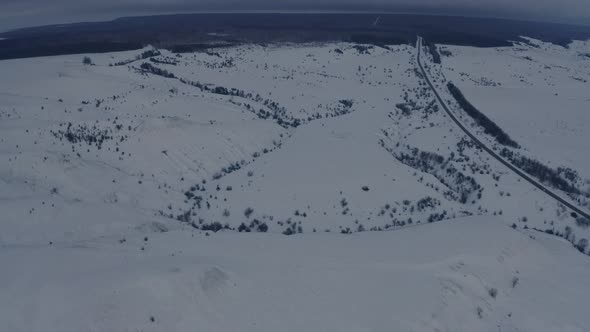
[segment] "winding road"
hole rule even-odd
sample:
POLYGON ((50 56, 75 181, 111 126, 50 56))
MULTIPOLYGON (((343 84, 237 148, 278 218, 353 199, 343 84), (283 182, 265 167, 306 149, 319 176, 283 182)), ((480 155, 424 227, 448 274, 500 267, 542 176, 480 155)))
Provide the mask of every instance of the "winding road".
POLYGON ((590 220, 590 214, 582 210, 567 200, 547 188, 539 182, 531 177, 523 171, 503 158, 494 151, 488 147, 467 129, 455 116, 444 101, 440 96, 423 67, 420 59, 422 46, 422 37, 418 37, 416 46, 417 50, 417 62, 420 70, 430 88, 435 95, 439 103, 448 115, 458 127, 480 147, 490 155, 516 174, 533 185, 571 210, 584 217, 590 220))

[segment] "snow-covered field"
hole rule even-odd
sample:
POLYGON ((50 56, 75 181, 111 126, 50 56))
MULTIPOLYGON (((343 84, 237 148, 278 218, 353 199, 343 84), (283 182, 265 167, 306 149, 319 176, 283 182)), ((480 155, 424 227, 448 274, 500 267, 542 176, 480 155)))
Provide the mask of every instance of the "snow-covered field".
MULTIPOLYGON (((584 309, 590 260, 573 248, 588 254, 589 224, 476 148, 440 109, 416 66, 416 49, 408 44, 384 47, 332 43, 320 44, 243 45, 182 54, 148 48, 138 51, 88 55, 92 64, 83 64, 81 55, 0 61, 0 305, 0 322, 9 331, 463 331, 584 331, 590 323, 584 309)), ((575 42, 567 49, 532 40, 512 47, 483 49, 439 45, 445 52, 441 66, 422 58, 441 92, 449 80, 457 84, 469 100, 522 146, 513 152, 577 172, 571 183, 581 190, 572 200, 588 210, 589 189, 588 118, 589 42, 575 42)), ((456 107, 456 112, 467 125, 471 120, 456 107)))

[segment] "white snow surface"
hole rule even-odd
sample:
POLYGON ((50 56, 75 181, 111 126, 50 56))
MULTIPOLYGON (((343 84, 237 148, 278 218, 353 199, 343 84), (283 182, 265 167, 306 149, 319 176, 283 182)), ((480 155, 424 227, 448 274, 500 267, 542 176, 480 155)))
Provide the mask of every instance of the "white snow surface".
POLYGON ((2 307, 0 318, 5 331, 302 331, 584 331, 588 326, 586 281, 590 278, 590 265, 586 256, 572 250, 566 241, 536 232, 516 231, 489 217, 470 217, 390 232, 369 232, 346 236, 323 233, 287 237, 270 234, 225 233, 207 237, 184 231, 151 234, 146 242, 140 237, 128 238, 124 245, 114 241, 93 241, 76 244, 4 247, 0 253, 0 264, 4 267, 0 275, 2 307))
MULTIPOLYGON (((144 52, 156 49, 90 55, 93 65, 82 65, 83 54, 0 61, 0 331, 535 331, 587 331, 590 324, 586 308, 590 273, 589 248, 573 249, 590 237, 590 228, 546 195, 473 146, 443 112, 434 108, 434 97, 416 71, 416 48, 406 45, 365 48, 346 43, 245 45, 177 55, 164 50, 150 58, 135 60, 144 52), (445 162, 421 169, 401 159, 415 149, 440 156, 445 162), (144 62, 173 74, 177 78, 166 78, 140 70, 144 62), (196 85, 242 90, 234 95, 214 94, 196 85), (475 183, 479 189, 467 190, 464 185, 475 183), (296 128, 281 121, 300 121, 296 128)), ((588 114, 589 42, 575 41, 567 49, 531 39, 512 47, 483 49, 442 45, 453 55, 444 55, 441 65, 433 64, 425 53, 422 61, 446 100, 446 81, 456 82, 468 99, 522 145, 518 152, 554 167, 569 167, 579 174, 574 183, 590 194, 588 114)), ((456 108, 456 115, 484 141, 497 146, 456 108)), ((575 203, 588 210, 590 200, 580 193, 575 203)))
POLYGON ((590 122, 590 98, 588 93, 590 82, 590 57, 586 58, 583 54, 590 54, 590 42, 575 41, 566 48, 528 38, 530 43, 508 48, 481 49, 469 47, 446 46, 454 55, 443 59, 443 70, 447 78, 458 84, 467 98, 518 141, 525 145, 537 158, 542 158, 556 164, 571 166, 579 170, 586 178, 590 178, 590 161, 585 152, 590 150, 590 132, 587 127, 590 122), (488 86, 484 81, 495 82, 498 86, 488 86))

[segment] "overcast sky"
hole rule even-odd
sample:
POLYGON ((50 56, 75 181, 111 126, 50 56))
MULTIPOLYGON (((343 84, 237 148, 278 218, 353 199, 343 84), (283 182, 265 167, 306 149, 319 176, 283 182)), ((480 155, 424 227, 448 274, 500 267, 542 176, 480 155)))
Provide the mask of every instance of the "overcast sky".
POLYGON ((0 31, 21 27, 72 22, 104 20, 125 16, 167 13, 183 13, 203 11, 363 11, 375 11, 420 12, 431 13, 518 18, 530 20, 551 21, 570 23, 590 24, 590 0, 0 0, 0 31))

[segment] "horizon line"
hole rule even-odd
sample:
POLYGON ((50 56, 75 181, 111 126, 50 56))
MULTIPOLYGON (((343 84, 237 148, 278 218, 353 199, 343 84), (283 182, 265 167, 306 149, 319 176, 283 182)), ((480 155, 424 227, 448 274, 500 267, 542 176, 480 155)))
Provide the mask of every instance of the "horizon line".
MULTIPOLYGON (((158 13, 140 13, 127 15, 115 16, 112 18, 102 18, 56 23, 26 26, 4 30, 0 30, 0 35, 17 31, 36 28, 64 26, 80 24, 107 23, 128 18, 134 18, 185 15, 212 14, 297 14, 318 15, 322 14, 326 15, 333 14, 362 14, 385 15, 408 15, 433 16, 484 19, 489 19, 526 22, 564 25, 573 26, 590 27, 590 23, 568 23, 556 20, 543 20, 531 18, 520 18, 508 16, 496 16, 443 13, 436 13, 428 11, 403 11, 381 10, 323 10, 319 9, 301 10, 291 10, 287 9, 271 10, 239 10, 205 10, 185 11, 181 12, 177 11, 165 11, 158 13)), ((581 18, 581 20, 590 20, 590 18, 581 18)))

